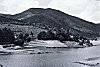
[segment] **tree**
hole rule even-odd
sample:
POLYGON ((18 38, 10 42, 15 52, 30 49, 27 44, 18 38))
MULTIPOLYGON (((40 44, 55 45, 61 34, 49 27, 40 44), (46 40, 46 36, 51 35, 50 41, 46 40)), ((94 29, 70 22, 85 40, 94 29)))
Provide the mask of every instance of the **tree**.
POLYGON ((0 44, 2 44, 13 43, 14 41, 14 32, 10 30, 12 29, 9 29, 5 27, 6 28, 0 29, 0 44))
POLYGON ((47 35, 45 31, 43 31, 39 33, 37 37, 39 41, 40 40, 46 40, 47 39, 47 35))
POLYGON ((31 34, 33 38, 33 33, 32 30, 30 36, 31 34))
POLYGON ((54 35, 53 30, 49 29, 51 30, 48 30, 46 34, 47 34, 47 39, 50 40, 55 40, 55 33, 54 35))
POLYGON ((23 39, 23 34, 21 32, 18 37, 20 38, 18 39, 23 39))
POLYGON ((27 39, 28 36, 29 38, 29 34, 25 34, 24 37, 24 41, 28 40, 27 39))
POLYGON ((31 41, 31 36, 30 38, 29 34, 25 34, 24 37, 24 41, 29 42, 31 41))
POLYGON ((15 46, 19 46, 23 47, 24 43, 24 38, 22 33, 21 32, 18 36, 18 40, 17 38, 14 42, 15 46))

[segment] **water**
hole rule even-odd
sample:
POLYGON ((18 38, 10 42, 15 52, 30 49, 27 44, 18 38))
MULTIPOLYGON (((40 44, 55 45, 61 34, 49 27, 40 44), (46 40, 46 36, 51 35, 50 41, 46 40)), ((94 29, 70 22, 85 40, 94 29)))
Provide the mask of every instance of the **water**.
POLYGON ((7 55, 0 55, 0 64, 1 64, 5 65, 2 67, 90 67, 88 66, 87 66, 79 64, 74 63, 74 62, 83 60, 84 59, 90 58, 93 57, 100 57, 100 46, 96 46, 92 47, 82 48, 76 49, 72 49, 62 48, 64 49, 60 48, 50 49, 44 49, 46 50, 55 51, 55 53, 41 54, 31 54, 27 55, 23 54, 7 55))

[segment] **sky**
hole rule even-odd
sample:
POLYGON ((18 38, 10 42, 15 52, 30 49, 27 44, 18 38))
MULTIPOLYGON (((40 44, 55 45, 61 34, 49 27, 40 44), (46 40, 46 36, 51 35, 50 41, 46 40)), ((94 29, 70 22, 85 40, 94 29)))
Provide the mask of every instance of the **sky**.
POLYGON ((100 23, 100 0, 0 0, 0 13, 11 14, 16 14, 26 10, 30 8, 51 8, 60 10, 68 14, 76 16, 86 20, 89 21, 96 23, 100 23))

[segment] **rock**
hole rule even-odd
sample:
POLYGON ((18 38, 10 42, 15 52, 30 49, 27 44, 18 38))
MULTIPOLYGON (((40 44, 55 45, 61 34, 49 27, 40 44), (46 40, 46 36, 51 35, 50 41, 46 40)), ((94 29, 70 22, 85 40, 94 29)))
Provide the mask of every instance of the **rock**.
POLYGON ((91 63, 79 62, 73 62, 76 63, 89 66, 96 66, 100 64, 100 63, 91 64, 91 63))
POLYGON ((100 57, 91 57, 93 58, 89 58, 82 61, 77 62, 73 62, 76 63, 89 66, 95 66, 100 65, 100 57))

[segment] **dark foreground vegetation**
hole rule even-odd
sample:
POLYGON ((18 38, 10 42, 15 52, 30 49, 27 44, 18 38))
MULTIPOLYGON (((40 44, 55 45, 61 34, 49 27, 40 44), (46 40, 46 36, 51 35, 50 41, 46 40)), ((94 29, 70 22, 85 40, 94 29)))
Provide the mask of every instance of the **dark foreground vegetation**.
POLYGON ((91 41, 87 38, 83 36, 75 35, 71 34, 71 33, 68 28, 67 32, 65 29, 61 28, 60 29, 54 28, 49 28, 49 30, 47 31, 43 31, 39 33, 37 37, 39 41, 40 40, 58 40, 63 43, 65 42, 63 41, 74 41, 79 43, 79 45, 84 46, 83 44, 87 44, 89 46, 93 46, 93 44, 89 42, 91 41))
POLYGON ((0 29, 0 43, 1 45, 8 44, 12 44, 19 45, 20 46, 24 44, 24 42, 30 42, 33 36, 33 35, 32 31, 30 34, 25 33, 27 34, 21 34, 23 33, 17 34, 13 32, 15 31, 13 31, 9 28, 5 28, 7 27, 0 29), (31 36, 30 37, 30 35, 31 35, 31 36))
POLYGON ((14 32, 10 30, 12 29, 9 29, 5 27, 5 28, 0 29, 0 44, 4 44, 13 43, 14 41, 14 32))
MULTIPOLYGON (((43 31, 39 33, 36 39, 41 40, 58 40, 63 43, 66 41, 74 41, 79 43, 79 45, 84 46, 83 44, 85 44, 85 43, 89 46, 94 46, 89 42, 91 41, 87 38, 83 36, 75 35, 72 34, 69 30, 69 29, 66 30, 62 28, 59 28, 59 29, 55 27, 56 28, 50 28, 46 31, 43 31)), ((11 43, 15 45, 13 46, 19 46, 24 47, 24 43, 27 42, 29 42, 35 39, 34 36, 33 32, 29 33, 31 34, 26 33, 22 34, 24 33, 18 33, 20 34, 13 33, 15 32, 10 30, 12 29, 4 28, 2 29, 0 29, 0 44, 11 44, 11 43)))

